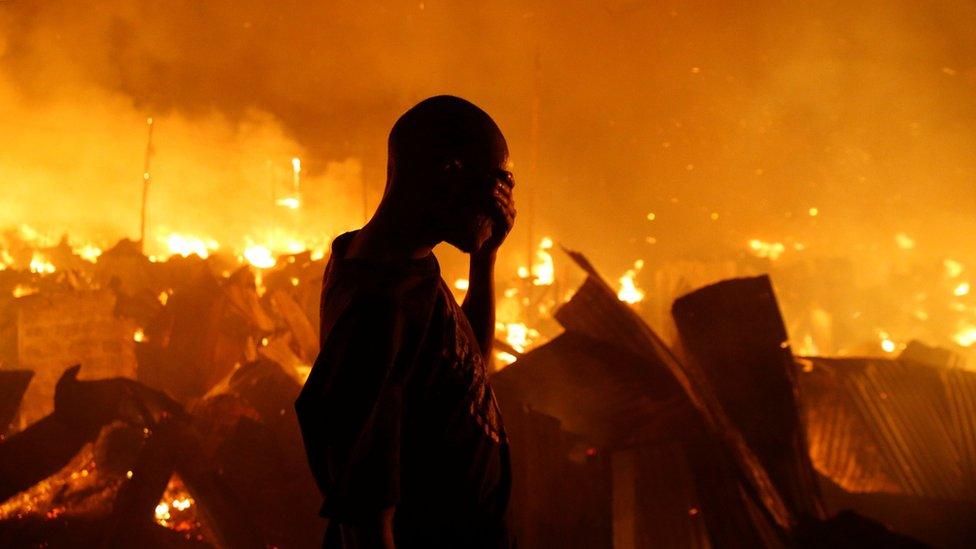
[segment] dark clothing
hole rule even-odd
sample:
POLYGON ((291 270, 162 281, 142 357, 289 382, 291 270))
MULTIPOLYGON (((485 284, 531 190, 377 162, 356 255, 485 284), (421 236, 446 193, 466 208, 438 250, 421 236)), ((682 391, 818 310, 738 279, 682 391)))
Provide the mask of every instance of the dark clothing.
POLYGON ((320 353, 296 404, 310 466, 325 499, 321 514, 331 519, 325 547, 344 547, 335 525, 395 505, 394 535, 398 548, 498 548, 510 546, 505 518, 510 489, 510 467, 507 442, 498 407, 488 382, 485 365, 467 318, 442 279, 435 256, 395 263, 343 257, 354 232, 336 238, 323 283, 320 353))

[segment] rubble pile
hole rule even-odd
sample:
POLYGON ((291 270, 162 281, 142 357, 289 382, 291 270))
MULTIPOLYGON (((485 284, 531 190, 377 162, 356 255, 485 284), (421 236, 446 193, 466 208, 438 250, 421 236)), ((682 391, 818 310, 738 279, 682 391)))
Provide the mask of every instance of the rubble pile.
MULTIPOLYGON (((575 292, 563 293, 553 277, 550 242, 539 249, 540 264, 519 275, 525 287, 500 291, 531 313, 531 329, 500 307, 498 367, 493 378, 513 448, 513 525, 523 547, 593 547, 920 546, 918 541, 951 547, 976 540, 970 517, 976 516, 976 377, 954 353, 912 343, 901 356, 886 358, 817 358, 793 350, 770 277, 731 278, 681 295, 670 306, 668 340, 659 335, 660 304, 641 310, 632 279, 626 296, 608 284, 581 253, 567 252, 586 278, 575 292)), ((215 254, 152 260, 126 240, 88 261, 66 244, 43 252, 50 265, 0 270, 0 537, 18 546, 319 547, 325 525, 317 515, 320 497, 307 467, 292 405, 318 351, 318 299, 325 259, 306 252, 278 257, 262 269, 215 254)))

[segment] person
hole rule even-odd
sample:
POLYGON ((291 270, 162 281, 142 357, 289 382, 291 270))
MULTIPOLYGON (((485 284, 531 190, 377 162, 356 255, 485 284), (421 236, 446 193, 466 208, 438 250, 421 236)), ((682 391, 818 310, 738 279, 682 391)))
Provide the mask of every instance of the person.
POLYGON ((472 103, 454 96, 436 96, 422 101, 400 117, 389 134, 386 190, 374 216, 360 229, 335 238, 322 286, 320 352, 295 405, 310 466, 325 500, 320 514, 330 519, 323 546, 330 548, 504 548, 513 544, 505 521, 511 482, 508 443, 497 403, 486 376, 494 334, 493 274, 496 252, 513 226, 516 214, 512 193, 514 185, 506 140, 491 117, 472 103), (469 254, 469 290, 459 306, 441 275, 432 248, 444 241, 469 254))

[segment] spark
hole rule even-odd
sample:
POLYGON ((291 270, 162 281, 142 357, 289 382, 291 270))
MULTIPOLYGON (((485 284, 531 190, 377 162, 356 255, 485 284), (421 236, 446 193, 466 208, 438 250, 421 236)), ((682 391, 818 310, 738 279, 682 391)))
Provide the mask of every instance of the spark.
POLYGON ((916 244, 915 240, 906 234, 904 233, 899 233, 895 235, 895 241, 898 247, 903 250, 910 250, 915 248, 916 244))

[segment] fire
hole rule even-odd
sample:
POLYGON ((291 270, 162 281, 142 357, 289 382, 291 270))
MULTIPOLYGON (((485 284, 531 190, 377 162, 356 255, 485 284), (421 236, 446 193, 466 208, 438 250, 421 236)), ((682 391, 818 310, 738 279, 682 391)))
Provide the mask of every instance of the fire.
POLYGON ((176 233, 172 233, 163 240, 170 254, 185 257, 192 255, 196 255, 201 258, 206 259, 211 253, 219 248, 219 244, 214 239, 206 239, 190 235, 184 235, 176 233))
POLYGON ((957 333, 953 337, 954 341, 961 346, 965 347, 969 347, 976 343, 976 326, 968 322, 962 322, 957 333))
POLYGON ((13 265, 14 261, 7 250, 0 250, 0 271, 5 270, 9 267, 13 265))
POLYGON ((542 238, 535 253, 535 259, 531 267, 520 266, 517 271, 517 276, 523 280, 533 276, 532 284, 538 286, 547 286, 553 284, 555 277, 554 262, 550 250, 554 247, 554 242, 552 238, 547 236, 542 238))
POLYGON ((155 507, 154 514, 155 522, 160 525, 177 531, 191 533, 197 530, 200 526, 196 514, 195 501, 180 478, 174 474, 171 478, 161 498, 155 507))
POLYGON ((771 260, 778 260, 785 250, 785 245, 779 242, 766 242, 759 239, 753 239, 749 241, 749 247, 756 256, 762 258, 767 258, 771 260))
POLYGON ((17 284, 12 291, 13 297, 18 298, 34 294, 40 290, 38 288, 22 284, 17 284))
POLYGON ((100 248, 90 243, 87 243, 80 246, 73 248, 74 253, 86 261, 93 263, 97 261, 98 257, 103 253, 100 248))
POLYGON ((518 358, 509 353, 502 351, 496 353, 496 358, 501 362, 503 366, 507 366, 513 364, 518 358))
POLYGON ((276 263, 276 259, 271 251, 268 247, 261 245, 252 245, 245 248, 243 255, 247 262, 260 269, 265 269, 273 267, 276 263))
POLYGON ((55 266, 42 254, 38 252, 34 252, 31 259, 29 268, 32 273, 43 274, 50 274, 55 272, 56 270, 55 266))
POLYGON ((283 207, 294 210, 299 208, 301 204, 299 199, 296 197, 284 197, 286 198, 281 198, 276 201, 276 204, 283 207))
POLYGON ((633 268, 628 270, 619 280, 620 288, 617 295, 620 300, 630 304, 641 302, 645 298, 645 293, 636 286, 635 280, 636 276, 644 266, 644 260, 637 260, 634 264, 633 268))
POLYGON ((164 502, 160 502, 155 508, 155 516, 156 522, 161 525, 166 526, 168 521, 171 517, 169 512, 170 508, 168 503, 164 502))
POLYGON ((454 283, 454 288, 461 291, 467 291, 469 288, 469 279, 458 278, 454 283))
POLYGON ((953 291, 953 295, 960 297, 968 295, 970 292, 970 282, 963 282, 957 286, 953 291))
POLYGON ((504 323, 499 327, 505 332, 505 341, 515 349, 520 352, 524 352, 531 342, 531 336, 534 331, 529 329, 524 323, 518 322, 504 323))
POLYGON ((145 337, 144 332, 141 328, 137 329, 136 329, 133 335, 133 340, 136 342, 141 342, 145 341, 145 337))
POLYGON ((883 331, 879 331, 878 335, 881 341, 880 345, 883 351, 887 353, 893 353, 898 347, 896 343, 892 340, 887 332, 883 331))

